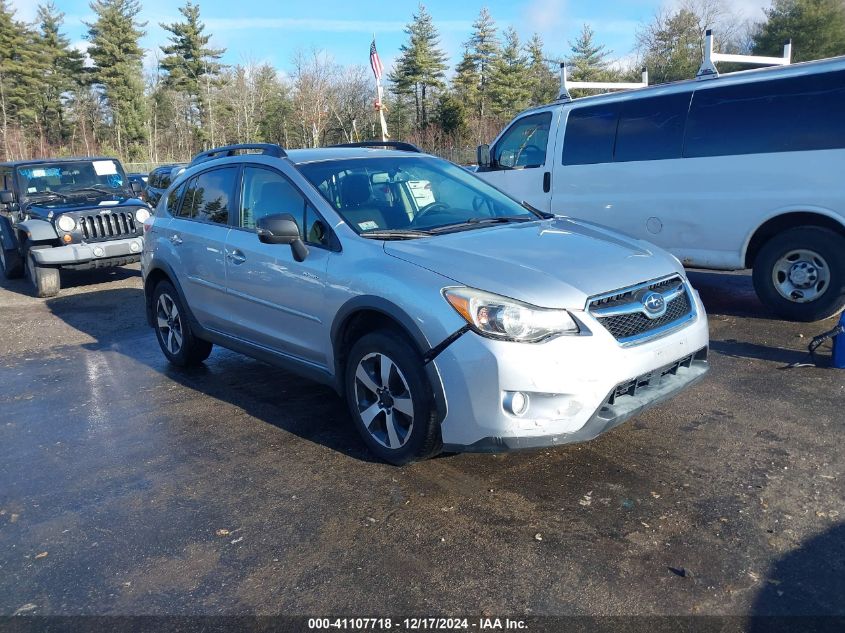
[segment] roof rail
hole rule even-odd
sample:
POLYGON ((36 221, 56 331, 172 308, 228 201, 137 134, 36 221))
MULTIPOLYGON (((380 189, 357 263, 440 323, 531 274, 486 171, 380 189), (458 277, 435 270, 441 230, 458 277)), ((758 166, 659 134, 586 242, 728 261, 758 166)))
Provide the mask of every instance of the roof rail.
POLYGON ((718 78, 719 74, 715 64, 721 62, 767 66, 785 66, 791 64, 792 40, 787 40, 784 45, 784 52, 783 57, 771 57, 717 53, 713 51, 714 44, 712 30, 708 29, 705 34, 704 60, 696 76, 700 79, 718 78))
POLYGON ((570 81, 568 78, 568 71, 566 63, 560 63, 560 80, 561 86, 558 101, 572 101, 569 89, 589 89, 612 90, 627 90, 648 87, 648 70, 644 68, 642 72, 642 82, 582 82, 570 81))
POLYGON ((399 150, 419 153, 423 153, 423 150, 419 147, 409 142, 397 141, 385 141, 371 140, 373 141, 368 141, 345 143, 332 145, 329 147, 340 148, 351 148, 384 147, 399 150))
POLYGON ((191 165, 222 157, 233 156, 242 151, 249 150, 261 150, 261 154, 278 158, 282 158, 287 156, 286 152, 278 144, 262 143, 247 143, 224 146, 215 148, 199 153, 192 158, 191 165))

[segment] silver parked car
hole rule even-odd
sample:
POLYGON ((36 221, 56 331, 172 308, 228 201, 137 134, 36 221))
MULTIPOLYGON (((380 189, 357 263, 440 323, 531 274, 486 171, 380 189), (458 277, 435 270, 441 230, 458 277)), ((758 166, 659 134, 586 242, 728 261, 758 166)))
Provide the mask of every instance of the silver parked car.
POLYGON ((180 366, 204 361, 215 343, 332 385, 346 399, 355 424, 373 453, 400 465, 444 451, 495 451, 547 446, 591 439, 695 382, 707 372, 708 330, 704 309, 678 261, 660 249, 591 224, 545 214, 515 200, 461 168, 401 143, 286 151, 275 145, 228 146, 200 154, 174 182, 146 224, 142 262, 148 319, 168 360, 180 366), (416 196, 411 183, 428 182, 426 197, 416 196))

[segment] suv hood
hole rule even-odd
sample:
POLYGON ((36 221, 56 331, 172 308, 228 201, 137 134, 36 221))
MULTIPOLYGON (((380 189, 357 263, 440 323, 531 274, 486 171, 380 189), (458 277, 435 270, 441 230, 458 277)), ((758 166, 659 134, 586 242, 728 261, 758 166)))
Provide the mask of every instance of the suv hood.
POLYGON ((95 197, 79 198, 68 200, 53 199, 47 200, 32 200, 24 204, 25 208, 30 214, 43 217, 56 216, 64 213, 86 211, 92 210, 98 212, 111 209, 122 209, 146 206, 141 200, 122 194, 114 194, 95 197))
POLYGON ((523 301, 540 307, 584 309, 589 297, 683 271, 677 260, 661 249, 641 241, 631 239, 599 226, 566 218, 558 218, 535 222, 506 224, 405 241, 388 241, 383 244, 387 254, 430 270, 461 284, 523 301))

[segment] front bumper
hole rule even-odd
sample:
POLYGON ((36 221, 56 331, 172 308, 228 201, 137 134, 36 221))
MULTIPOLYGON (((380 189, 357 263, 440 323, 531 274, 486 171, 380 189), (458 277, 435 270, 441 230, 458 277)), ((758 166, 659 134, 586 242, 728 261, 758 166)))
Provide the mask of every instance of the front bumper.
POLYGON ((75 265, 93 263, 99 261, 119 260, 128 259, 133 262, 139 260, 143 245, 143 236, 134 237, 91 243, 71 244, 52 248, 36 249, 32 251, 33 257, 39 265, 50 266, 75 265))
POLYGON ((445 451, 492 452, 544 447, 590 440, 628 420, 648 408, 664 402, 702 378, 708 370, 707 355, 709 336, 704 308, 696 295, 697 317, 684 328, 635 346, 624 347, 588 315, 579 315, 592 331, 591 335, 564 337, 533 345, 491 340, 470 332, 462 336, 433 361, 442 380, 447 402, 447 412, 441 428, 445 451), (515 391, 528 395, 529 406, 521 416, 507 411, 506 402, 515 391))

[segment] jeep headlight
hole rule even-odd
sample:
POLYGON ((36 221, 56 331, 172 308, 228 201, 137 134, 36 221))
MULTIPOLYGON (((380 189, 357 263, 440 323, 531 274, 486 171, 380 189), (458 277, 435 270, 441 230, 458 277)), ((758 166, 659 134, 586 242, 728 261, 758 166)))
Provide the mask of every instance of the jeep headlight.
POLYGON ((57 225, 62 231, 67 232, 72 232, 76 227, 76 222, 73 217, 65 214, 60 215, 57 221, 57 225))
POLYGON ((465 287, 443 289, 443 295, 453 308, 480 334, 494 338, 524 342, 537 342, 554 336, 579 333, 579 327, 567 310, 542 308, 490 293, 465 287))
POLYGON ((138 223, 143 223, 150 217, 150 213, 147 209, 143 208, 138 208, 135 213, 135 218, 138 223))

